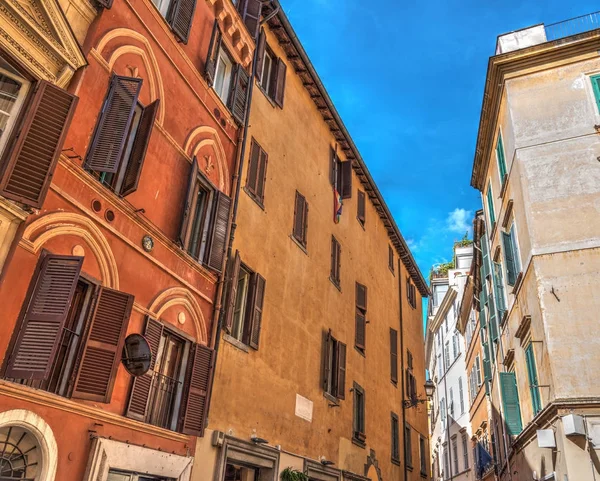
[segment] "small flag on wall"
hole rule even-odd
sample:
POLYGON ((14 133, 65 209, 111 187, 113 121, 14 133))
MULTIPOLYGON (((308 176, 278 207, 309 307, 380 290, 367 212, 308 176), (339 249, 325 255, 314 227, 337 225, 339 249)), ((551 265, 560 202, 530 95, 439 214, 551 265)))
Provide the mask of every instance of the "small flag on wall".
POLYGON ((342 212, 342 211, 343 204, 341 196, 335 187, 334 187, 333 191, 334 197, 334 223, 337 224, 339 223, 342 212))

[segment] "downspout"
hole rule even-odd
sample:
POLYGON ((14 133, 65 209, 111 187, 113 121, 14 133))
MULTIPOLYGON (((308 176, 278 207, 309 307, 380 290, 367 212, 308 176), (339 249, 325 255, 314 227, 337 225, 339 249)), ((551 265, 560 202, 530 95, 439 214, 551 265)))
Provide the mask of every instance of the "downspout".
MULTIPOLYGON (((444 374, 443 379, 444 383, 445 407, 446 429, 447 446, 448 454, 448 461, 449 481, 452 481, 454 478, 452 466, 452 450, 450 432, 450 400, 448 396, 447 380, 448 370, 449 366, 445 366, 445 351, 443 351, 441 356, 442 360, 442 364, 444 368, 444 374)), ((446 343, 442 342, 442 350, 444 347, 446 343)), ((448 479, 445 475, 443 479, 448 479)), ((446 339, 444 337, 443 341, 446 339)))
POLYGON ((400 371, 402 393, 401 397, 402 405, 402 428, 404 443, 402 451, 403 451, 404 480, 408 480, 408 472, 406 460, 406 441, 405 437, 406 433, 406 408, 404 403, 405 391, 404 355, 404 346, 403 339, 404 335, 403 330, 403 319, 402 296, 403 292, 402 287, 402 264, 399 256, 397 261, 398 273, 398 283, 399 305, 399 318, 400 340, 400 361, 401 373, 400 371))

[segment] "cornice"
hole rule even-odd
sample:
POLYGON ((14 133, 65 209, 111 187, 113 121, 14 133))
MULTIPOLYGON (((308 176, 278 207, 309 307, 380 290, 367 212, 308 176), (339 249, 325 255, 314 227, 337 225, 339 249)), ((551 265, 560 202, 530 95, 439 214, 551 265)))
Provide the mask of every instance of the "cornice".
POLYGON ((489 59, 474 160, 471 181, 473 187, 483 192, 485 184, 486 175, 491 157, 492 145, 506 79, 527 72, 558 62, 566 62, 582 55, 597 53, 600 48, 600 29, 580 34, 491 57, 489 59))
POLYGON ((448 313, 450 308, 457 296, 457 290, 453 286, 449 286, 448 290, 445 295, 442 302, 439 307, 436 313, 433 317, 432 323, 430 327, 431 331, 434 332, 438 329, 448 313))
POLYGON ((249 67, 255 47, 255 42, 236 8, 230 0, 206 0, 207 4, 213 7, 215 15, 225 39, 229 47, 233 47, 233 51, 239 56, 244 67, 249 67))

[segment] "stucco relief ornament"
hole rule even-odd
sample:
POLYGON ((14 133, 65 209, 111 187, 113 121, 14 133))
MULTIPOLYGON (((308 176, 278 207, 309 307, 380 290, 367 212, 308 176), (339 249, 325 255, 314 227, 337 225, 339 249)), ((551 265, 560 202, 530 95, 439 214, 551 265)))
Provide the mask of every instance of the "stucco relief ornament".
POLYGON ((139 70, 137 66, 126 65, 128 66, 126 67, 129 72, 131 77, 136 78, 140 77, 139 76, 139 70))
POLYGON ((150 252, 153 250, 154 246, 154 240, 149 235, 145 235, 142 240, 142 246, 146 252, 150 252))
POLYGON ((206 164, 205 168, 205 172, 208 174, 210 174, 213 169, 214 171, 214 163, 212 160, 212 156, 210 155, 205 155, 204 157, 206 164))

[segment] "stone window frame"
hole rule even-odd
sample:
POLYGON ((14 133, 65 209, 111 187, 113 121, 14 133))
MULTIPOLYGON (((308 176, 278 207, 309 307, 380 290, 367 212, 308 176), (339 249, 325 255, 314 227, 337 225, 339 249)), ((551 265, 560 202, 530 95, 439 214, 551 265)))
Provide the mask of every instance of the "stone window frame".
POLYGON ((220 451, 217 467, 215 471, 214 481, 222 481, 224 478, 226 466, 228 462, 239 463, 251 467, 266 468, 272 471, 272 475, 264 472, 259 476, 259 481, 277 481, 279 476, 279 468, 280 452, 275 448, 257 444, 226 436, 220 451))
POLYGON ((305 459, 304 462, 304 473, 309 476, 309 478, 320 481, 342 481, 342 471, 338 469, 322 465, 321 463, 313 460, 305 459))

